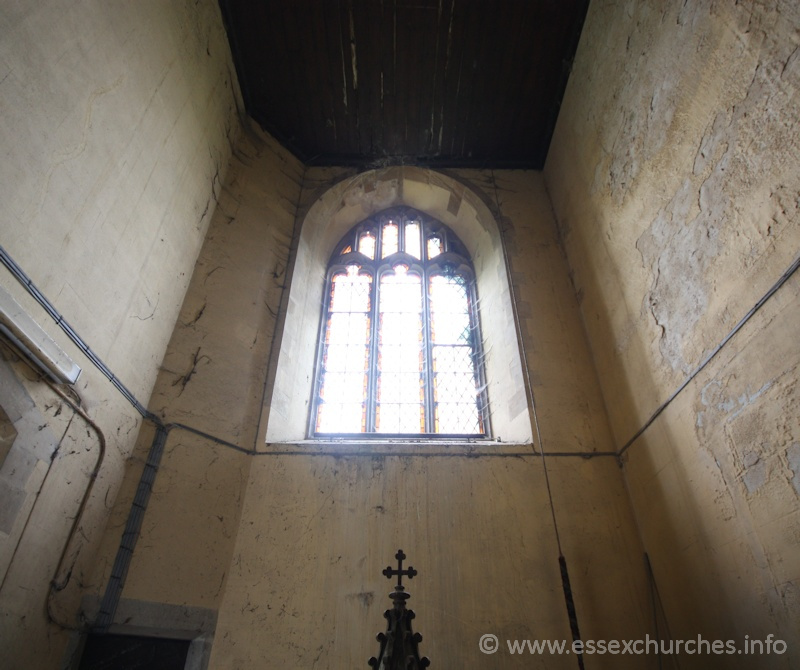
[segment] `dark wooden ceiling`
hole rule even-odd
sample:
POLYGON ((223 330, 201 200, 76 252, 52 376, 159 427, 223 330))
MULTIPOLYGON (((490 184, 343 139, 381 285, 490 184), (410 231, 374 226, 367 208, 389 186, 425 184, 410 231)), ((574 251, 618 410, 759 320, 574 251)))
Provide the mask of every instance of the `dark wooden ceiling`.
POLYGON ((542 169, 589 0, 220 0, 248 114, 308 165, 350 165, 415 164, 436 167, 512 167, 542 169))

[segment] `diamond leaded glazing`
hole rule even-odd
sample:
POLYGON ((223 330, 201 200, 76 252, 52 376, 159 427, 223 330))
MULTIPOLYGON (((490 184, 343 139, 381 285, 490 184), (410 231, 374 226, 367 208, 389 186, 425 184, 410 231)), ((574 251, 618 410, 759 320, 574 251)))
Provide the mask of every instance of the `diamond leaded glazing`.
POLYGON ((409 208, 384 211, 353 228, 338 245, 329 268, 325 323, 315 388, 312 433, 316 435, 344 435, 353 434, 481 436, 487 434, 487 407, 480 356, 480 340, 476 308, 474 274, 464 246, 446 226, 409 208))

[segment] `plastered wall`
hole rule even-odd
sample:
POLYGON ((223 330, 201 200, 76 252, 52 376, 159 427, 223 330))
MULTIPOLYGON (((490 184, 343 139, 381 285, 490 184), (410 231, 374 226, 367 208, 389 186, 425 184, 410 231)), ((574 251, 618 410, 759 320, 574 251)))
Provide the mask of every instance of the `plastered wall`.
MULTIPOLYGON (((7 7, 0 16, 2 180, 8 191, 0 204, 2 244, 113 371, 167 428, 164 447, 111 630, 204 639, 203 667, 358 667, 375 653, 390 584, 380 573, 400 545, 421 573, 409 586, 423 648, 437 667, 530 667, 530 656, 480 655, 479 636, 562 640, 570 636, 558 571, 559 544, 567 560, 583 639, 642 639, 667 621, 672 639, 784 638, 794 652, 771 658, 681 656, 679 667, 791 667, 797 663, 798 504, 800 469, 797 409, 797 276, 790 278, 626 450, 623 470, 610 454, 624 446, 798 256, 797 9, 793 3, 592 3, 545 172, 454 171, 430 179, 480 201, 505 241, 525 374, 509 400, 536 400, 532 443, 482 447, 266 445, 270 403, 288 391, 274 382, 300 224, 314 205, 354 170, 305 168, 270 138, 239 122, 230 58, 216 3, 43 4, 7 7), (649 583, 642 552, 649 553, 656 584, 649 583)), ((3 466, 0 475, 0 647, 4 668, 60 667, 69 661, 79 629, 97 615, 155 433, 6 273, 0 281, 85 369, 75 396, 61 397, 4 348, 0 370, 3 466)), ((656 657, 593 656, 587 668, 659 667, 656 657)), ((534 659, 548 667, 575 667, 574 657, 534 659)), ((298 355, 293 368, 299 376, 312 374, 313 361, 298 355)), ((331 202, 332 216, 361 202, 331 202)), ((408 185, 426 193, 424 179, 408 185)))
MULTIPOLYGON (((152 494, 123 589, 116 622, 125 624, 121 630, 192 637, 214 633, 217 612, 231 568, 231 552, 239 529, 241 508, 255 449, 263 444, 264 434, 258 431, 276 316, 279 309, 302 174, 301 164, 271 139, 248 128, 234 152, 228 174, 151 398, 151 406, 169 431, 152 494)), ((137 444, 138 467, 130 469, 98 561, 98 582, 107 583, 153 437, 152 431, 143 432, 137 444)))
POLYGON ((797 406, 798 337, 798 275, 793 275, 700 373, 691 375, 790 267, 800 251, 797 93, 800 82, 797 2, 723 3, 698 1, 685 3, 592 3, 544 173, 571 270, 617 448, 623 447, 685 380, 692 380, 625 453, 625 474, 644 544, 648 551, 673 638, 763 639, 771 633, 789 643, 788 654, 761 658, 680 656, 681 667, 795 667, 799 661, 800 493, 797 458, 800 423, 797 406))
MULTIPOLYGON (((421 574, 409 586, 425 653, 444 667, 529 667, 530 658, 501 653, 487 657, 478 650, 480 636, 569 639, 570 632, 558 569, 558 549, 542 459, 531 444, 498 446, 265 444, 266 422, 259 404, 262 391, 271 397, 269 360, 280 352, 271 344, 287 300, 281 293, 295 227, 310 206, 352 172, 303 168, 268 137, 248 133, 238 146, 151 402, 166 423, 178 422, 207 434, 202 436, 179 427, 171 428, 113 630, 214 636, 208 661, 210 668, 358 667, 378 651, 374 636, 384 628, 390 583, 380 574, 400 546, 421 574)), ((609 450, 610 433, 541 175, 529 172, 463 172, 449 174, 450 181, 488 204, 513 244, 510 267, 522 310, 522 333, 540 409, 541 445, 555 454, 547 463, 561 545, 569 566, 584 638, 643 637, 652 626, 642 551, 619 467, 613 458, 592 455, 609 450), (546 364, 550 356, 562 356, 561 366, 546 364)), ((139 474, 131 469, 97 566, 106 580, 139 474)), ((313 359, 296 361, 295 375, 312 374, 313 359)), ((602 661, 594 667, 642 667, 638 658, 612 664, 602 661)), ((574 667, 574 657, 547 658, 552 667, 574 667)), ((151 437, 143 432, 138 449, 145 453, 151 437)))
MULTIPOLYGON (((5 4, 0 14, 0 181, 5 191, 0 203, 0 244, 76 331, 141 403, 146 406, 215 204, 238 128, 237 95, 228 45, 216 2, 73 3, 57 1, 5 4)), ((141 416, 92 365, 3 266, 0 283, 84 370, 76 386, 63 398, 5 346, 0 350, 0 403, 14 430, 0 473, 0 666, 17 669, 61 667, 73 631, 85 625, 82 598, 105 587, 92 578, 96 551, 142 424, 141 416)))

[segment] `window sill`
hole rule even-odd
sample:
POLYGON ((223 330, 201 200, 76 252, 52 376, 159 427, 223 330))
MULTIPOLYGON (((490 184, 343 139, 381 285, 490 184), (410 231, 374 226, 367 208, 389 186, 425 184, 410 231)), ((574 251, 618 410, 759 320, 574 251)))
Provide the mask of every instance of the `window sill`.
POLYGON ((467 457, 487 455, 498 456, 516 456, 531 455, 537 453, 532 443, 524 444, 512 444, 489 438, 379 438, 360 439, 356 438, 331 438, 325 437, 281 443, 266 443, 264 453, 278 455, 391 455, 403 456, 407 455, 434 456, 463 456, 467 457))

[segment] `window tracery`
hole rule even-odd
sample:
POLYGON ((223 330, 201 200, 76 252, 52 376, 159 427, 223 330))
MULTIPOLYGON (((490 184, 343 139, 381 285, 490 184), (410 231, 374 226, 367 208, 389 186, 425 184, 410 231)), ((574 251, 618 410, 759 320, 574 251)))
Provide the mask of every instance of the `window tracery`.
POLYGON ((382 435, 483 436, 488 434, 488 410, 483 369, 474 271, 467 251, 456 235, 445 225, 413 209, 404 207, 386 210, 362 222, 348 232, 334 250, 328 270, 310 431, 312 435, 382 435))

